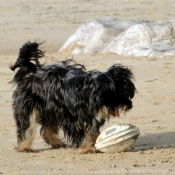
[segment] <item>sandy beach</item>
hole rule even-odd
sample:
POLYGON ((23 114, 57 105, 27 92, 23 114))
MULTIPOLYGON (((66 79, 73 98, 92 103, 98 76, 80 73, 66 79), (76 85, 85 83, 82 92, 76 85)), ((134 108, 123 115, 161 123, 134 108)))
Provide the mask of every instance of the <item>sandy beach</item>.
POLYGON ((46 45, 45 47, 46 55, 40 62, 49 64, 72 57, 71 55, 65 55, 57 52, 70 35, 71 36, 84 23, 94 18, 102 18, 108 16, 117 18, 130 20, 135 19, 144 19, 156 21, 167 21, 175 18, 175 2, 172 0, 165 1, 151 0, 120 0, 116 1, 102 0, 52 0, 48 1, 44 0, 35 1, 31 0, 27 1, 19 0, 1 2, 0 11, 0 38, 1 42, 0 49, 0 60, 1 64, 0 75, 0 115, 0 174, 7 175, 16 175, 41 174, 86 175, 97 174, 104 175, 127 174, 175 174, 175 68, 175 56, 159 58, 154 57, 150 58, 146 57, 126 57, 113 54, 90 54, 74 55, 73 58, 78 62, 86 65, 87 70, 94 69, 104 71, 110 66, 118 62, 129 67, 133 70, 135 77, 135 85, 138 91, 133 100, 133 109, 127 113, 122 115, 117 119, 113 119, 106 123, 102 130, 112 125, 119 123, 130 123, 136 126, 140 129, 141 134, 132 148, 125 152, 112 154, 108 153, 98 154, 78 154, 76 149, 71 148, 63 149, 52 149, 43 142, 38 131, 33 147, 38 153, 19 153, 15 151, 16 143, 16 129, 11 107, 12 101, 11 97, 14 89, 10 83, 14 74, 8 67, 12 63, 16 61, 17 55, 20 47, 27 41, 33 41, 36 39, 41 41, 46 40, 46 45))

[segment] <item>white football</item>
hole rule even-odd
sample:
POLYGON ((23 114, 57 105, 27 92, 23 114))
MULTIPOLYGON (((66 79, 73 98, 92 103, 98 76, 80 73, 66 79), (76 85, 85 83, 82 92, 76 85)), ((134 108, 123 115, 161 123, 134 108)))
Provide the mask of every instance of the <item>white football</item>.
POLYGON ((103 131, 101 133, 98 137, 95 144, 96 149, 101 151, 104 152, 110 152, 108 153, 117 152, 121 152, 125 151, 133 145, 137 139, 140 134, 140 133, 139 129, 135 126, 130 124, 119 124, 109 127, 103 131))

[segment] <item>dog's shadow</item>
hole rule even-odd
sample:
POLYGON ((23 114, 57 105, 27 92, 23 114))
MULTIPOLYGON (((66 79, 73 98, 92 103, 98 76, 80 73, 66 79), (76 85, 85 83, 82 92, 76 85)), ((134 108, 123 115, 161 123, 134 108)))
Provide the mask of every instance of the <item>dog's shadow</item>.
POLYGON ((155 147, 157 149, 163 148, 174 147, 175 149, 175 132, 164 132, 166 133, 162 133, 150 134, 146 136, 140 136, 132 147, 127 151, 138 152, 136 151, 150 150, 154 148, 155 147))
MULTIPOLYGON (((133 146, 129 149, 128 148, 127 152, 134 152, 150 150, 154 148, 158 149, 165 148, 175 148, 175 132, 167 132, 163 133, 159 133, 151 134, 144 136, 140 135, 133 146)), ((44 147, 46 148, 43 148, 35 150, 35 153, 46 151, 48 151, 55 150, 55 149, 48 147, 44 147)), ((72 152, 70 151, 75 151, 76 149, 68 145, 64 148, 61 148, 61 150, 65 150, 72 152)), ((42 142, 38 143, 38 147, 43 144, 41 143, 44 141, 40 141, 42 142)))

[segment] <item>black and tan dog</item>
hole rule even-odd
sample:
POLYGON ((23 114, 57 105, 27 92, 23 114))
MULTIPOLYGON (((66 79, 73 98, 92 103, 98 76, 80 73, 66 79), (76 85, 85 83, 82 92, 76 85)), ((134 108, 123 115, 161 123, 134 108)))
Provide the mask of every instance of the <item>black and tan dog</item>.
POLYGON ((41 43, 33 42, 34 43, 28 42, 21 47, 16 63, 10 67, 13 71, 17 68, 19 68, 12 81, 16 86, 16 89, 13 94, 13 113, 16 123, 17 131, 18 151, 22 151, 29 152, 33 150, 31 148, 34 137, 36 123, 42 124, 40 133, 44 140, 54 148, 64 147, 64 144, 58 136, 60 130, 62 130, 66 139, 74 146, 78 147, 79 153, 86 153, 97 152, 94 146, 96 140, 99 135, 99 128, 112 116, 118 116, 120 111, 127 111, 132 108, 132 102, 131 100, 134 96, 136 89, 132 81, 133 79, 133 74, 130 69, 127 68, 118 64, 111 66, 106 72, 92 71, 86 71, 84 66, 76 63, 72 60, 61 61, 60 64, 55 64, 47 66, 40 64, 38 59, 44 56, 44 52, 40 48, 41 43))

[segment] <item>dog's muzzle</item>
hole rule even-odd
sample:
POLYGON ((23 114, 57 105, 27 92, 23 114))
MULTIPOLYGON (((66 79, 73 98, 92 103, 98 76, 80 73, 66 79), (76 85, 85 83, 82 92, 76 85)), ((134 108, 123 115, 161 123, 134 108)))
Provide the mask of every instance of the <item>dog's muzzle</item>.
POLYGON ((119 110, 117 107, 111 114, 115 117, 120 117, 119 110))

